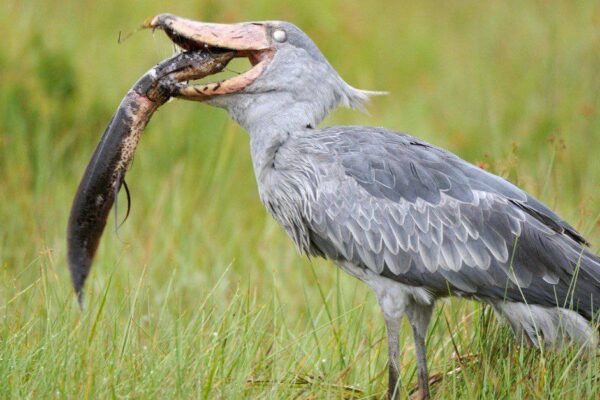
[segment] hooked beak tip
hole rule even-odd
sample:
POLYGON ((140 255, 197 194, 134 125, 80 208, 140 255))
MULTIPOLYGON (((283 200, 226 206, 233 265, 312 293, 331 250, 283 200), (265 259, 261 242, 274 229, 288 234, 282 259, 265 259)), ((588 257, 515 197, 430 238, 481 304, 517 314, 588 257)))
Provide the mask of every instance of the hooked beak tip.
POLYGON ((159 14, 155 16, 150 17, 145 20, 142 25, 142 28, 150 29, 154 29, 163 27, 166 25, 166 21, 175 17, 174 15, 166 13, 162 13, 164 14, 159 14))

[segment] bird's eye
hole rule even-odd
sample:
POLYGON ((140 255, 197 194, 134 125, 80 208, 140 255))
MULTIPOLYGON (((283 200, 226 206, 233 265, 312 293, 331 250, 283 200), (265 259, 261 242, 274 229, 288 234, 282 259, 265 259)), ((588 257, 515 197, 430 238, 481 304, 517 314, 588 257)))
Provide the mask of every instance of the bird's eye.
POLYGON ((287 35, 285 31, 278 29, 279 30, 275 30, 272 35, 273 39, 278 42, 285 42, 287 38, 287 35))

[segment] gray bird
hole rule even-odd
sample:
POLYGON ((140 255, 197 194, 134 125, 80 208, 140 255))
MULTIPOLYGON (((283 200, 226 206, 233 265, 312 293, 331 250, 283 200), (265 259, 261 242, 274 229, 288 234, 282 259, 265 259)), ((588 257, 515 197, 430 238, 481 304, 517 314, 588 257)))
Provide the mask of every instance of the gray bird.
POLYGON ((517 336, 535 345, 558 346, 569 341, 592 347, 597 346, 597 333, 590 323, 600 306, 600 258, 588 251, 588 243, 574 228, 533 197, 502 178, 485 171, 444 150, 419 139, 382 128, 349 126, 317 127, 326 115, 337 106, 361 108, 372 92, 355 89, 340 77, 310 38, 297 27, 287 22, 263 22, 226 25, 197 22, 165 14, 155 17, 147 26, 164 30, 174 42, 185 49, 235 50, 238 57, 248 57, 253 67, 249 71, 228 80, 201 85, 188 85, 178 96, 222 108, 250 134, 252 160, 261 199, 268 211, 284 228, 302 254, 330 259, 339 267, 367 284, 376 294, 386 323, 389 359, 389 398, 399 398, 398 336, 401 317, 406 315, 412 327, 417 358, 419 397, 429 397, 425 339, 435 301, 449 295, 478 300, 492 306, 496 313, 508 321, 517 336))

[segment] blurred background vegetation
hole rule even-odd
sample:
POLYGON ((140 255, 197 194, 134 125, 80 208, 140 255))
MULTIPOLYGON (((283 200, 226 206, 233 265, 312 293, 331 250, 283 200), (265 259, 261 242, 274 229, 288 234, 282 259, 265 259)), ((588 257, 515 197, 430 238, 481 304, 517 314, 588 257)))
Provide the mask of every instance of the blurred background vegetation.
MULTIPOLYGON (((292 244, 259 203, 250 161, 247 136, 220 110, 176 100, 161 108, 148 126, 127 179, 133 196, 132 215, 116 236, 110 219, 89 284, 89 307, 80 315, 70 289, 65 257, 65 231, 70 203, 84 169, 103 130, 125 92, 142 73, 174 51, 161 32, 135 31, 146 18, 165 11, 200 20, 223 22, 272 19, 291 20, 311 36, 343 78, 358 88, 389 91, 390 95, 373 99, 368 115, 346 110, 335 112, 324 124, 381 125, 418 136, 515 182, 551 206, 590 239, 597 253, 600 237, 600 5, 599 1, 365 1, 306 0, 290 2, 267 0, 171 1, 3 0, 0 11, 0 398, 50 397, 337 398, 381 396, 385 388, 385 346, 383 323, 369 290, 321 260, 308 261, 298 256, 292 244)), ((481 306, 451 300, 440 307, 430 337, 430 371, 444 377, 434 388, 435 397, 591 398, 599 392, 597 359, 583 360, 568 351, 553 356, 517 347, 481 306)), ((406 396, 415 380, 411 338, 402 346, 406 396)))

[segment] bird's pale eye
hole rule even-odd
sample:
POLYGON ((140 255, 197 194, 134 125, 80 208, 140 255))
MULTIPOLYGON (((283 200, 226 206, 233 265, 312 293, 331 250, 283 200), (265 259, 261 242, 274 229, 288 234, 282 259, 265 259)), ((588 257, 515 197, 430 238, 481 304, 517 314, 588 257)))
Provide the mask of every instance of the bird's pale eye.
POLYGON ((278 42, 285 42, 287 38, 287 36, 286 32, 280 29, 276 30, 272 33, 272 35, 273 39, 278 42))

